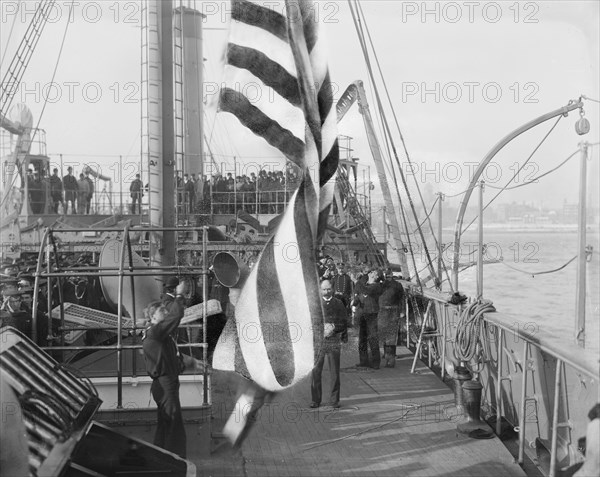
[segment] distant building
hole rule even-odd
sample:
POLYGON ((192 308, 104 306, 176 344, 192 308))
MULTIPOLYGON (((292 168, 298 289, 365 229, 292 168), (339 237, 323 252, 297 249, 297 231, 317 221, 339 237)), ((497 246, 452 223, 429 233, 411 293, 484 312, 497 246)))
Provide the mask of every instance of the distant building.
POLYGON ((578 204, 570 204, 565 201, 563 204, 561 222, 565 224, 573 224, 578 222, 578 204))

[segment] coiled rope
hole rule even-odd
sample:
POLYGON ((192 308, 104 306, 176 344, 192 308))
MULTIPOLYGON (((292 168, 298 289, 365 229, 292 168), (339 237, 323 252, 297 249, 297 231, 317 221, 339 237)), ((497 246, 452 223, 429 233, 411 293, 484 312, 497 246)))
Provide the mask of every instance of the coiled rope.
MULTIPOLYGON (((495 312, 495 308, 490 300, 482 300, 473 302, 462 311, 457 325, 455 337, 454 356, 460 361, 465 363, 465 366, 470 367, 470 363, 473 361, 478 370, 483 363, 481 359, 483 347, 481 341, 481 330, 483 319, 483 314, 487 312, 495 312)), ((472 369, 473 372, 479 372, 475 369, 472 369)))

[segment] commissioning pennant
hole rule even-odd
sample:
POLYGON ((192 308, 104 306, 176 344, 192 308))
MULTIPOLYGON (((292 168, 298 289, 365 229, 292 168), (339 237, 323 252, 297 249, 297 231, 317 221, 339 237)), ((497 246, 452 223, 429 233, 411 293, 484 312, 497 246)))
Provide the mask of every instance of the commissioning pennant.
POLYGON ((293 385, 311 372, 323 338, 323 321, 316 261, 316 247, 325 229, 328 211, 333 196, 334 178, 339 156, 336 127, 336 113, 322 39, 319 35, 315 4, 304 0, 289 0, 280 3, 280 9, 266 8, 259 1, 232 0, 232 11, 223 87, 220 94, 220 111, 233 114, 241 124, 268 142, 303 171, 303 180, 293 195, 275 233, 267 243, 241 291, 235 310, 235 319, 228 322, 218 342, 213 359, 214 369, 235 371, 248 378, 266 392, 276 392, 293 385), (260 85, 261 94, 250 99, 242 93, 246 84, 260 85))

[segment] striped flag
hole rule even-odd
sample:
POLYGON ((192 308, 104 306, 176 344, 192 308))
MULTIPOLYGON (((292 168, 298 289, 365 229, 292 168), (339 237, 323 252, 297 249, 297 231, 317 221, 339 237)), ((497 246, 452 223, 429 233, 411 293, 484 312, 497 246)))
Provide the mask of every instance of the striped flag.
MULTIPOLYGON (((263 398, 266 393, 280 391, 298 382, 311 372, 323 338, 323 321, 316 261, 316 247, 325 229, 329 207, 333 198, 334 177, 338 161, 336 114, 322 39, 319 35, 315 7, 311 2, 303 0, 286 0, 283 11, 266 8, 258 1, 232 0, 232 13, 223 86, 220 95, 220 110, 234 115, 242 125, 261 137, 299 167, 303 174, 301 184, 293 195, 274 234, 264 248, 242 289, 235 308, 235 319, 227 323, 215 350, 212 364, 215 369, 235 371, 250 379, 254 390, 259 389, 263 398), (250 84, 256 86, 260 94, 244 95, 250 84)), ((228 435, 235 443, 243 431, 239 428, 228 435)), ((247 394, 241 398, 244 404, 253 398, 247 394)))

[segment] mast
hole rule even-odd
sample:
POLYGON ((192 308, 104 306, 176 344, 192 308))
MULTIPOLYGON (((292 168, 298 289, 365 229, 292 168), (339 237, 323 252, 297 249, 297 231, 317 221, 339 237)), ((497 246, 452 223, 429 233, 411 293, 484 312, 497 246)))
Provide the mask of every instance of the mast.
POLYGON ((341 121, 352 104, 356 101, 362 115, 369 145, 376 168, 385 203, 386 212, 391 224, 391 235, 394 242, 394 246, 403 277, 410 277, 406 256, 404 243, 402 242, 401 231, 395 206, 392 197, 384 164, 383 153, 378 141, 362 81, 358 80, 350 85, 339 99, 337 105, 338 122, 341 121))
MULTIPOLYGON (((160 41, 160 0, 153 0, 148 2, 142 2, 141 81, 141 161, 148 169, 148 191, 149 223, 151 227, 162 227, 163 184, 162 157, 162 77, 160 41)), ((152 266, 158 266, 162 263, 160 252, 162 237, 160 233, 152 232, 150 243, 150 260, 152 266)))
POLYGON ((205 16, 197 10, 185 6, 181 6, 175 9, 174 28, 175 54, 175 75, 174 79, 175 113, 176 166, 178 171, 190 174, 195 174, 200 180, 203 172, 203 99, 202 95, 203 73, 203 52, 202 23, 205 16))
MULTIPOLYGON (((159 1, 160 17, 160 37, 162 110, 162 161, 161 161, 163 184, 162 209, 162 219, 163 227, 170 228, 175 227, 175 151, 174 108, 173 61, 174 57, 173 50, 173 7, 171 1, 159 1)), ((161 265, 174 265, 176 261, 176 247, 174 231, 163 231, 161 265)))

